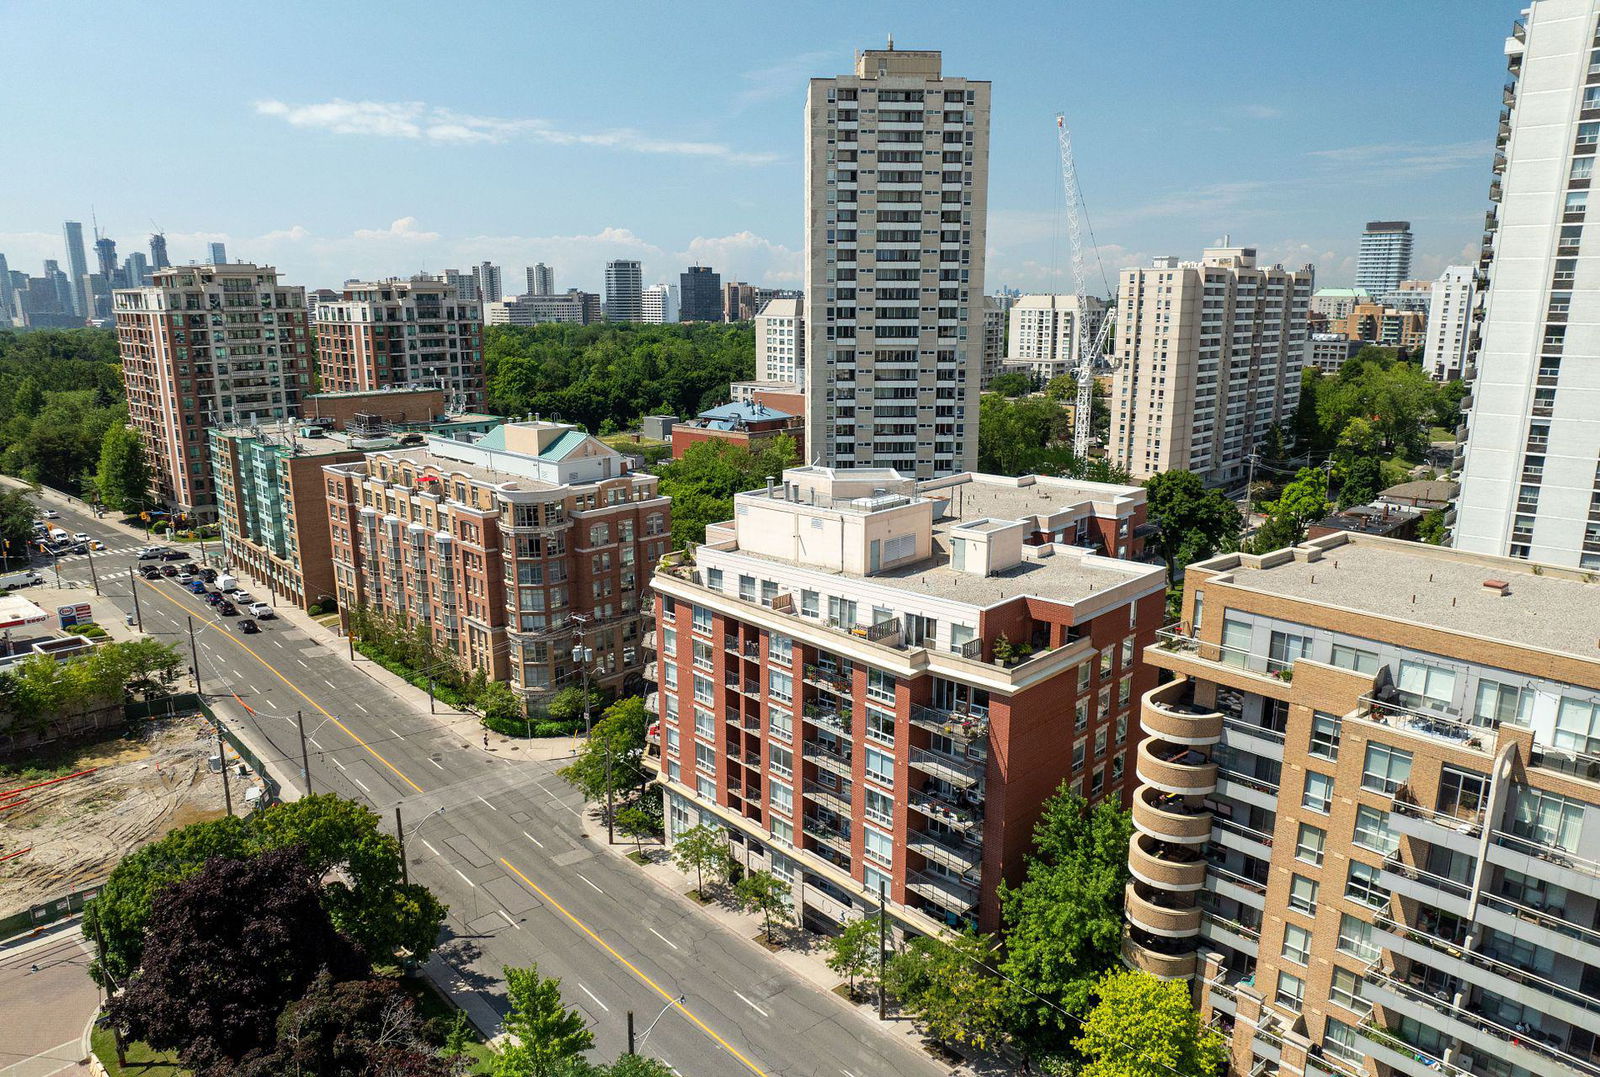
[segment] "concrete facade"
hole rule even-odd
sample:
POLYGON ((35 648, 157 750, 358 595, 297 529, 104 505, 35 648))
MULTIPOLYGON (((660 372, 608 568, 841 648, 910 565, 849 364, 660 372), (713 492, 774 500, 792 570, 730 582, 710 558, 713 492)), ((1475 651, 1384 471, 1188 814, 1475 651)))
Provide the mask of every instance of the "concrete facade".
POLYGON ((806 349, 804 307, 804 299, 774 299, 768 301, 755 317, 756 380, 763 382, 782 382, 797 386, 803 385, 806 349))
POLYGON ((1433 285, 1427 318, 1423 365, 1431 377, 1440 382, 1462 378, 1467 366, 1477 294, 1475 268, 1471 266, 1453 266, 1447 268, 1433 285))
POLYGON ((641 264, 636 260, 614 260, 607 263, 605 273, 604 318, 609 321, 638 322, 642 320, 642 275, 641 264))
POLYGON ((1408 221, 1372 221, 1367 223, 1360 240, 1355 286, 1357 290, 1379 297, 1388 295, 1410 276, 1413 236, 1408 221))
MULTIPOLYGON (((1084 348, 1080 332, 1079 297, 1075 295, 1022 295, 1011 306, 1009 316, 1010 329, 1004 363, 1006 369, 1027 372, 1039 379, 1041 385, 1062 374, 1076 374, 1084 348)), ((1097 297, 1088 296, 1082 302, 1088 324, 1087 332, 1092 339, 1105 315, 1105 302, 1097 297)))
POLYGON ((336 392, 363 392, 391 386, 432 385, 444 391, 453 410, 470 410, 482 407, 485 393, 482 345, 482 311, 478 301, 461 299, 452 285, 428 279, 345 283, 338 301, 320 304, 316 310, 319 371, 324 388, 336 392))

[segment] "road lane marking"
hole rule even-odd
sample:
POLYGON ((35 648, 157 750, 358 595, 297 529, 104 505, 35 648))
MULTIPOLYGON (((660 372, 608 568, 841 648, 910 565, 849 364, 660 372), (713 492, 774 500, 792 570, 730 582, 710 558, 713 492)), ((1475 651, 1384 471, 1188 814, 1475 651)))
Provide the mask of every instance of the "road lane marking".
POLYGON ((397 739, 403 739, 399 733, 394 730, 392 726, 386 726, 390 733, 397 739))
POLYGON ((459 877, 471 887, 476 888, 476 885, 458 869, 452 868, 459 877))
POLYGON ((544 848, 542 842, 530 835, 527 831, 523 830, 521 834, 525 837, 539 848, 544 848))
POLYGON ((669 993, 606 942, 583 921, 575 916, 506 859, 501 857, 500 862, 531 890, 655 992, 673 1008, 682 1014, 754 1074, 758 1077, 770 1077, 767 1073, 741 1053, 678 1000, 683 996, 669 993))
POLYGON ((440 855, 437 849, 430 844, 426 839, 422 839, 423 844, 438 858, 440 855))
POLYGON ((346 767, 340 761, 335 758, 330 757, 330 761, 341 771, 345 771, 346 767))
POLYGON ((744 1002, 764 1018, 769 1016, 767 1012, 753 1002, 748 998, 738 991, 733 992, 740 1000, 744 1002))
POLYGON ((607 1012, 609 1012, 609 1007, 584 985, 580 983, 579 986, 594 1002, 607 1012))
POLYGON ((436 760, 430 757, 429 756, 428 762, 435 766, 437 768, 442 770, 444 769, 440 763, 436 760))
POLYGON ((580 872, 575 872, 575 874, 592 888, 603 894, 605 892, 580 872))
POLYGON ((522 929, 521 925, 516 922, 503 908, 498 910, 500 914, 507 922, 512 927, 519 930, 522 929))
POLYGON ((498 812, 500 809, 488 801, 480 795, 475 798, 485 805, 498 812))
POLYGON ((653 928, 647 929, 663 942, 673 949, 678 951, 679 947, 669 939, 653 928))
POLYGON ((364 792, 371 793, 370 788, 365 785, 360 779, 352 775, 351 774, 350 780, 360 787, 364 792))

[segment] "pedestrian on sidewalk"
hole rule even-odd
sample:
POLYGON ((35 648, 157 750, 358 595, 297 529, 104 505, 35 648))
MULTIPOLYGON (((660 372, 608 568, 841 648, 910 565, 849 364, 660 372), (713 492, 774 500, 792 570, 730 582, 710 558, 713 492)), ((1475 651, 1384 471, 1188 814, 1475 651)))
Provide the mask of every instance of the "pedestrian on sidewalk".
POLYGON ((488 735, 489 734, 485 733, 483 739, 483 745, 485 749, 489 749, 489 740, 488 735))

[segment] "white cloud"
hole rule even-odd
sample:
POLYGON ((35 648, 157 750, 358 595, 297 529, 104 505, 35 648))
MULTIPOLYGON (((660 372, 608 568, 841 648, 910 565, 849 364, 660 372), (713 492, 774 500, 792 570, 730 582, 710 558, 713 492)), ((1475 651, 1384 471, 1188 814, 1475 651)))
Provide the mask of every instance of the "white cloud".
POLYGON ((740 75, 745 87, 734 96, 733 107, 738 111, 776 99, 793 95, 797 99, 803 99, 809 79, 829 60, 838 58, 838 54, 830 51, 813 51, 794 56, 770 66, 744 72, 740 75))
POLYGON ((1483 139, 1465 142, 1426 145, 1410 143, 1375 143, 1310 151, 1308 155, 1339 169, 1345 180, 1373 178, 1388 182, 1400 176, 1413 177, 1471 167, 1481 168, 1487 172, 1492 156, 1492 145, 1483 139))
MULTIPOLYGON (((417 219, 413 216, 406 216, 393 221, 387 229, 358 229, 353 234, 357 240, 376 240, 399 239, 413 241, 431 242, 440 238, 440 234, 436 232, 417 230, 417 219)), ((305 231, 297 226, 295 230, 302 234, 291 238, 305 238, 305 231)))
POLYGON ((557 145, 592 146, 639 153, 691 156, 742 164, 761 164, 777 160, 777 154, 738 151, 722 143, 658 138, 628 127, 585 132, 563 130, 538 117, 512 118, 475 115, 417 101, 399 102, 333 100, 325 102, 295 105, 271 98, 254 103, 258 115, 278 118, 295 127, 343 135, 421 140, 445 144, 496 144, 517 140, 534 141, 557 145))
POLYGON ((683 264, 706 264, 717 268, 724 282, 740 280, 769 285, 799 286, 803 279, 803 252, 771 241, 746 229, 734 234, 718 237, 695 237, 679 256, 683 264))

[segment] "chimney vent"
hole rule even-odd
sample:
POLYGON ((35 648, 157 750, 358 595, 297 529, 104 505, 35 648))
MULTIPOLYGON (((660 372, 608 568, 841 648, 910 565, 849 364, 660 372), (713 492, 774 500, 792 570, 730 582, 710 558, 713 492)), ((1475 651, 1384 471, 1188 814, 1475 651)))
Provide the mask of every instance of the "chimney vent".
POLYGON ((1496 593, 1502 596, 1509 596, 1510 592, 1510 585, 1507 581, 1496 579, 1487 579, 1483 581, 1483 588, 1496 593))

